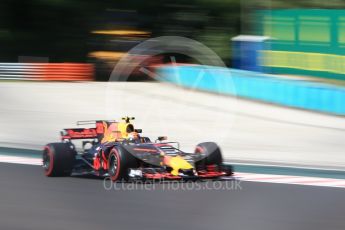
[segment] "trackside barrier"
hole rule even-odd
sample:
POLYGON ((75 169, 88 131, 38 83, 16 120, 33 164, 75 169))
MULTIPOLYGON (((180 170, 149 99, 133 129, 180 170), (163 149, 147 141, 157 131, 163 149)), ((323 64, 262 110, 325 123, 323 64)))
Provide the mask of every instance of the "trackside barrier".
POLYGON ((165 66, 156 69, 157 74, 164 81, 170 82, 185 87, 192 88, 217 93, 232 95, 287 106, 309 110, 340 115, 345 115, 345 88, 299 80, 284 79, 270 75, 247 71, 222 68, 216 67, 194 66, 165 66))
POLYGON ((92 64, 72 63, 0 63, 0 79, 23 80, 30 80, 53 81, 89 81, 94 79, 94 67, 92 64))

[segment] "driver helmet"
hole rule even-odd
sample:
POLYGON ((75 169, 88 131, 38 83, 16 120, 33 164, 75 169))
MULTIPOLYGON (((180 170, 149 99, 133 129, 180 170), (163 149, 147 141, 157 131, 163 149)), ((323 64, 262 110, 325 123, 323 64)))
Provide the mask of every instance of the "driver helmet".
POLYGON ((128 136, 128 140, 139 140, 140 138, 140 136, 138 132, 132 131, 134 132, 129 133, 128 136))

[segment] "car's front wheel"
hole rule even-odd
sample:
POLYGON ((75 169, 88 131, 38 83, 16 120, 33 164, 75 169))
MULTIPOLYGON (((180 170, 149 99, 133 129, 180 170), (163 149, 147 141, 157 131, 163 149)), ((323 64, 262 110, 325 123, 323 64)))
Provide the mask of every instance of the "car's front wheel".
POLYGON ((233 171, 233 169, 231 165, 227 165, 223 164, 223 159, 220 147, 215 143, 213 142, 205 142, 198 144, 195 149, 195 154, 197 157, 195 164, 197 170, 204 170, 209 166, 216 166, 217 170, 224 172, 227 176, 228 176, 232 175, 233 171))
POLYGON ((108 159, 108 172, 109 176, 112 181, 117 181, 122 179, 124 180, 128 180, 129 178, 128 173, 130 168, 138 168, 139 166, 139 160, 123 147, 121 146, 115 146, 110 152, 108 159))
POLYGON ((221 151, 219 147, 216 143, 212 142, 205 142, 198 144, 195 149, 195 152, 201 159, 197 161, 198 164, 209 165, 221 165, 223 162, 221 151))

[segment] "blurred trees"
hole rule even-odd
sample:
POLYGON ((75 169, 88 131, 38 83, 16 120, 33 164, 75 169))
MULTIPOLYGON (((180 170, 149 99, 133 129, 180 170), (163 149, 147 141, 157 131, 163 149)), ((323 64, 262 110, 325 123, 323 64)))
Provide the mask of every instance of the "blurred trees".
POLYGON ((82 62, 87 61, 87 55, 89 51, 94 49, 94 45, 90 39, 90 31, 98 29, 113 29, 112 25, 125 28, 132 27, 151 32, 152 36, 172 35, 189 37, 198 40, 211 48, 221 56, 225 62, 229 63, 231 56, 230 38, 242 32, 250 33, 250 12, 256 9, 314 7, 338 8, 344 6, 345 0, 331 0, 327 1, 315 0, 270 0, 253 0, 249 1, 245 0, 156 0, 152 1, 136 0, 50 0, 1 0, 0 5, 0 62, 17 62, 19 56, 33 56, 48 57, 51 62, 64 62, 69 61, 82 62), (106 13, 114 9, 135 12, 135 16, 127 19, 121 19, 106 13), (117 24, 117 20, 122 21, 117 24))
POLYGON ((16 62, 19 56, 35 56, 48 57, 55 61, 83 60, 85 57, 85 40, 88 32, 87 28, 88 24, 86 19, 87 15, 85 14, 89 7, 85 3, 85 1, 49 1, 31 0, 27 1, 9 0, 5 0, 0 2, 0 32, 0 41, 1 51, 0 55, 1 61, 9 61, 16 62))
POLYGON ((229 57, 229 38, 238 32, 238 0, 216 1, 195 0, 187 1, 179 0, 175 1, 163 0, 148 1, 136 0, 121 1, 117 0, 107 0, 103 1, 93 0, 1 0, 0 5, 0 62, 17 62, 19 56, 31 56, 48 57, 51 62, 74 61, 86 61, 88 52, 93 47, 89 43, 90 31, 97 29, 109 29, 114 20, 106 12, 112 9, 123 10, 132 10, 136 12, 137 18, 132 18, 131 26, 152 32, 152 36, 170 35, 185 36, 202 41, 220 53, 224 58, 229 57))

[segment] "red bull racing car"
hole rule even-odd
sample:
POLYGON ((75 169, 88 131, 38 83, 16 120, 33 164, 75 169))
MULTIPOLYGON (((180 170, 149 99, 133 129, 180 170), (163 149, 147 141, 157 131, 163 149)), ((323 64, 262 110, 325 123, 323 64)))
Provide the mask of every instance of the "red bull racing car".
POLYGON ((135 129, 132 121, 135 118, 125 117, 120 121, 108 121, 104 120, 94 121, 84 121, 76 123, 79 125, 87 125, 94 124, 96 127, 88 128, 72 128, 61 130, 61 142, 48 144, 44 147, 43 154, 43 166, 46 176, 68 176, 72 174, 90 174, 103 177, 109 176, 112 181, 128 180, 186 180, 209 179, 218 179, 232 175, 232 167, 228 165, 224 165, 220 149, 215 142, 206 142, 198 144, 193 153, 187 153, 180 150, 178 142, 168 142, 166 137, 158 137, 156 141, 152 141, 147 137, 141 136, 142 129, 135 129), (81 140, 82 149, 78 150, 72 140, 81 140))

